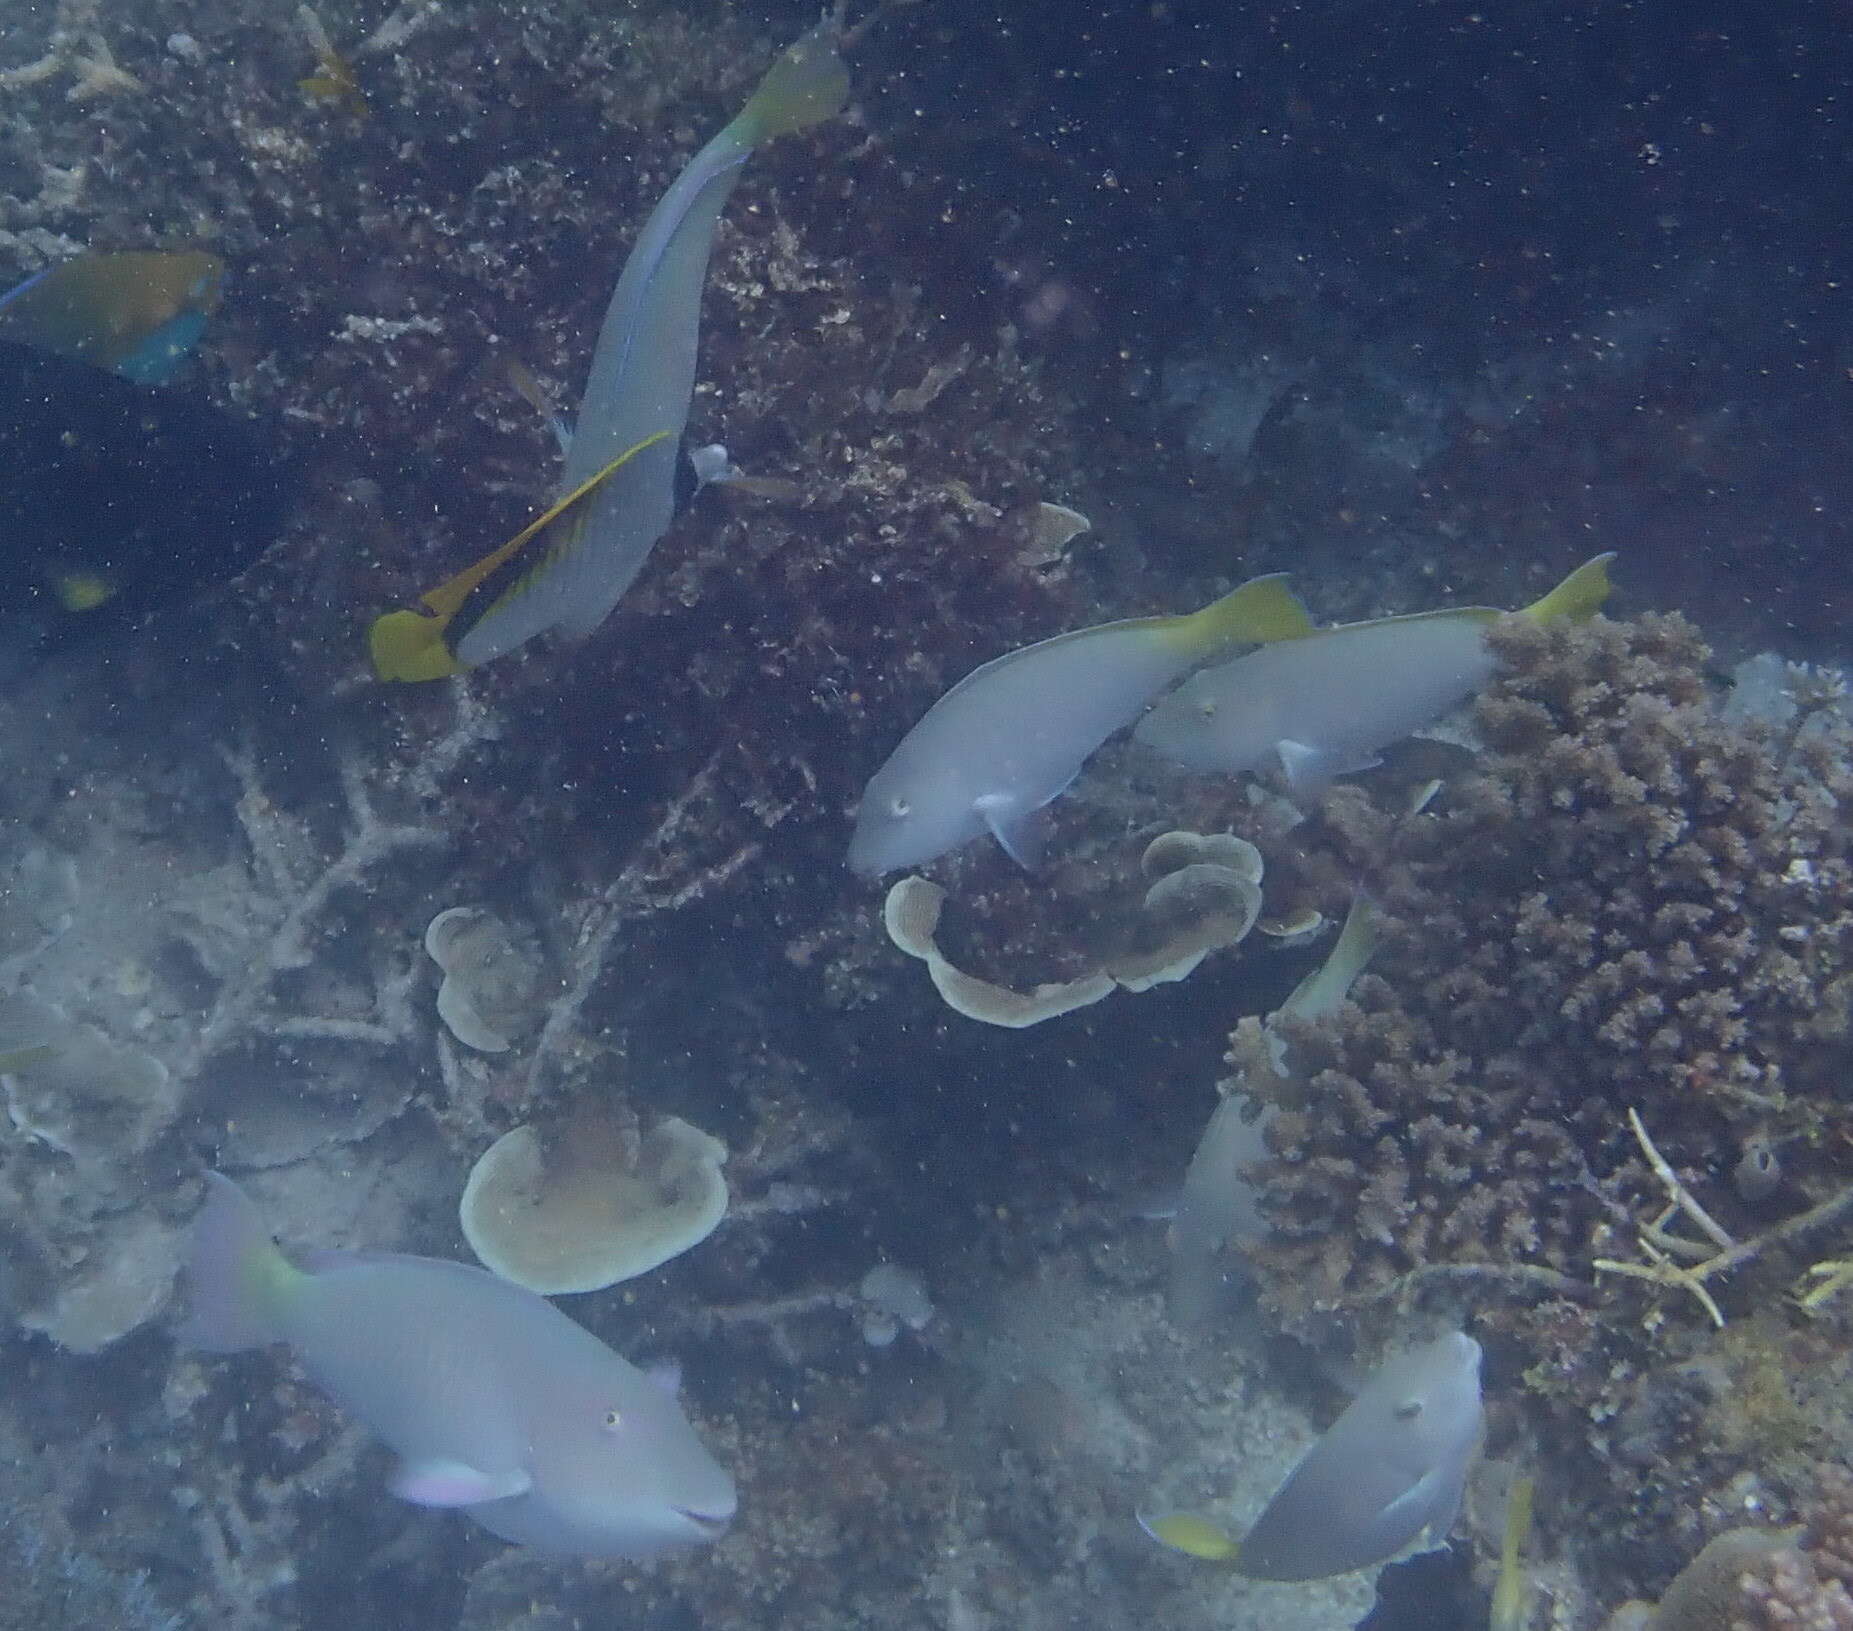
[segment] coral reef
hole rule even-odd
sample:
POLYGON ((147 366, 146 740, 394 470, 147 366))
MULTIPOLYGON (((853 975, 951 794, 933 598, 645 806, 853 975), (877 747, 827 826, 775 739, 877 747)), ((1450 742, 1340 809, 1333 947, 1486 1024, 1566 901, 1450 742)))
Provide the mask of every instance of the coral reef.
MULTIPOLYGON (((1843 811, 1853 789, 1845 718, 1813 730, 1721 716, 1698 634, 1676 615, 1545 630, 1507 619, 1491 635, 1503 672, 1473 710, 1485 755, 1419 811, 1378 806, 1364 788, 1340 789, 1269 860, 1327 895, 1360 876, 1382 909, 1382 948, 1345 1009, 1326 1023, 1285 1027, 1304 1069, 1292 1085, 1252 1070, 1277 1105, 1256 1184, 1271 1233, 1249 1253, 1266 1301, 1291 1328, 1318 1341, 1376 1325, 1413 1300, 1469 1309, 1523 1372, 1527 1408, 1555 1421, 1553 1454, 1601 1461, 1630 1511, 1613 1536, 1652 1528, 1633 1483, 1641 1454, 1653 1458, 1659 1492, 1721 1483, 1758 1450, 1674 1430, 1701 1402, 1681 1406, 1677 1366, 1707 1352, 1706 1332, 1776 1301, 1853 1208, 1840 1153, 1853 1130, 1841 1084, 1849 1064, 1843 994, 1853 959, 1853 858, 1843 811), (1779 1151, 1775 1181, 1741 1182, 1745 1160, 1779 1151)), ((1778 1335, 1777 1369, 1795 1374, 1778 1335)))

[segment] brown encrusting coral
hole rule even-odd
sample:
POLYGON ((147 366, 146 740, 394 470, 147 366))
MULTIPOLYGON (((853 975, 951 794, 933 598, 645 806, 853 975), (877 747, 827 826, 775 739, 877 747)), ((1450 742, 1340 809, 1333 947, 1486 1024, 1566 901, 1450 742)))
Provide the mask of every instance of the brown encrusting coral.
MULTIPOLYGON (((1382 946, 1345 1010, 1326 1024, 1293 1028, 1302 1073, 1283 1088, 1257 1184, 1273 1234, 1251 1252, 1265 1301, 1301 1335, 1374 1328, 1410 1300, 1435 1293, 1467 1309, 1522 1378, 1525 1410, 1572 1457, 1593 1450, 1641 1517, 1640 1535, 1677 1520, 1654 1501, 1685 1501, 1772 1452, 1768 1439, 1719 1431, 1720 1398, 1758 1367, 1708 1333, 1774 1303, 1804 1270, 1837 1249, 1832 1229, 1853 1207, 1843 1157, 1853 1118, 1844 1094, 1845 1020, 1827 1001, 1853 968, 1853 878, 1844 805, 1853 790, 1844 720, 1788 725, 1726 715, 1698 633, 1677 615, 1551 629, 1508 618, 1491 633, 1503 671, 1475 708, 1485 756, 1416 814, 1380 807, 1362 787, 1338 790, 1271 864, 1331 894, 1360 877, 1382 906, 1382 946)), ((1758 1355, 1792 1383, 1791 1337, 1759 1328, 1758 1355)), ((1244 1065, 1252 1026, 1242 1027, 1233 1058, 1244 1065)), ((1250 1069, 1249 1088, 1279 1080, 1250 1069)))
POLYGON ((1264 1198, 1276 1235, 1259 1256, 1271 1292, 1290 1314, 1342 1308, 1383 1293, 1415 1270, 1446 1263, 1587 1277, 1595 1259, 1629 1251, 1633 1229, 1668 1200, 1629 1110, 1672 1163, 1718 1188, 1718 1206, 1751 1232, 1782 1209, 1768 1186, 1740 1200, 1731 1181, 1749 1146, 1778 1151, 1788 1202, 1822 1200, 1846 1114, 1827 1090, 1845 1057, 1819 1000, 1853 964, 1853 873, 1840 801, 1852 790, 1844 737, 1723 718, 1705 676, 1706 647, 1677 615, 1552 629, 1509 618, 1491 635, 1505 670, 1475 710, 1488 750, 1476 769, 1413 817, 1381 810, 1358 788, 1337 792, 1299 845, 1302 869, 1363 877, 1383 908, 1383 947, 1340 1020, 1303 1036, 1309 1088, 1277 1118, 1264 1198))

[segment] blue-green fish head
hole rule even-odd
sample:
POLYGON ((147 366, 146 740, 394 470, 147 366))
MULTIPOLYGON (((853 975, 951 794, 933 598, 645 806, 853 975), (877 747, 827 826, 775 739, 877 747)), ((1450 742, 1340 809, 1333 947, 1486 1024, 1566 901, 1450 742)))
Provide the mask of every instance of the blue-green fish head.
POLYGON ((471 1507, 471 1515, 503 1539, 557 1553, 647 1558, 714 1540, 725 1531, 737 1508, 734 1480, 704 1446, 678 1404, 673 1371, 642 1372, 627 1367, 555 1395, 545 1413, 537 1418, 532 1464, 537 1469, 533 1491, 471 1507), (654 1470, 648 1483, 640 1483, 635 1470, 644 1465, 654 1470))

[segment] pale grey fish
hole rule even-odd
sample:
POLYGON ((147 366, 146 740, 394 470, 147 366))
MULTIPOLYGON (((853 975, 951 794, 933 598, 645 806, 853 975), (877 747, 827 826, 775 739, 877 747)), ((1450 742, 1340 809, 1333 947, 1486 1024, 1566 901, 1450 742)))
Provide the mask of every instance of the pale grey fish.
POLYGON ((673 517, 676 462, 692 399, 703 289, 718 220, 746 162, 758 145, 836 114, 848 99, 848 75, 837 49, 841 29, 833 16, 811 30, 779 57, 743 110, 693 157, 645 222, 606 310, 560 483, 561 495, 573 492, 629 449, 665 432, 592 491, 550 538, 539 558, 456 639, 455 656, 465 667, 487 662, 549 628, 582 635, 599 626, 629 586, 673 517))
MULTIPOLYGON (((1298 640, 1271 645, 1194 675, 1152 709, 1135 730, 1135 739, 1190 770, 1231 774, 1254 772, 1277 762, 1295 793, 1316 794, 1336 776, 1371 766, 1383 748, 1441 719, 1487 684, 1496 667, 1483 635, 1501 613, 1493 607, 1467 607, 1336 626, 1298 640)), ((1592 616, 1608 592, 1607 554, 1584 564, 1521 614, 1540 622, 1592 616)))
POLYGON ((1297 637, 1311 628, 1305 613, 1278 575, 1254 580, 1191 615, 1124 620, 1082 629, 1008 653, 974 670, 938 700, 905 736, 865 789, 848 852, 854 871, 873 876, 926 863, 989 830, 1020 865, 1036 864, 1031 818, 1069 787, 1088 757, 1190 668, 1234 644, 1297 637))
MULTIPOLYGON (((1266 1157, 1265 1131, 1274 1114, 1274 1107, 1235 1084, 1219 1101, 1189 1163, 1170 1234, 1171 1261, 1166 1304, 1172 1321, 1186 1330, 1203 1328, 1215 1312, 1224 1281, 1224 1248, 1258 1240, 1268 1231, 1252 1184, 1242 1170, 1266 1157)), ((1376 948, 1374 913, 1367 896, 1356 894, 1339 934, 1326 957, 1264 1022, 1263 1037, 1274 1073, 1284 1080, 1291 1072, 1277 1028, 1281 1018, 1318 1019, 1333 1013, 1343 1002, 1376 948)))
POLYGON ((405 1255, 328 1253, 299 1269, 280 1252, 255 1206, 231 1180, 213 1172, 189 1263, 193 1309, 182 1339, 215 1352, 286 1342, 311 1380, 399 1454, 393 1492, 418 1504, 458 1507, 502 1538, 553 1552, 642 1558, 718 1537, 736 1510, 734 1482, 700 1441, 674 1396, 673 1380, 640 1371, 541 1297, 470 1265, 405 1255))
POLYGON ((1480 1442, 1483 1422, 1479 1343, 1456 1331, 1388 1358, 1296 1467, 1240 1542, 1236 1564, 1242 1573, 1259 1579, 1304 1581, 1373 1567, 1410 1551, 1443 1547, 1457 1517, 1467 1471, 1480 1442))

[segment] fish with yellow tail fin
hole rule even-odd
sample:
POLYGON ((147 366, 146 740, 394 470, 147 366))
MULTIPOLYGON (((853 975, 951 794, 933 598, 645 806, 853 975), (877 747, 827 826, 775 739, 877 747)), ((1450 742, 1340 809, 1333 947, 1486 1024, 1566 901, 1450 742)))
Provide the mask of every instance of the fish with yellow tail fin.
POLYGON ((623 453, 536 518, 507 542, 420 598, 427 611, 400 610, 377 617, 369 631, 370 656, 377 677, 383 681, 424 682, 460 673, 467 665, 459 660, 456 648, 481 619, 523 592, 563 552, 578 547, 583 531, 582 503, 631 459, 668 437, 661 430, 623 453))
MULTIPOLYGON (((674 515, 679 447, 693 393, 702 292, 719 216, 748 158, 763 143, 834 116, 848 101, 848 74, 839 53, 840 19, 829 15, 778 57, 742 111, 695 155, 645 221, 605 313, 560 484, 576 508, 572 544, 552 550, 523 577, 519 593, 501 594, 455 631, 445 663, 408 664, 400 678, 432 678, 491 661, 547 630, 583 636, 600 625, 636 577, 674 515)), ((387 626, 395 637, 406 625, 387 626)))
POLYGON ((1524 1631, 1529 1617, 1531 1591, 1523 1561, 1523 1552, 1532 1522, 1534 1479, 1529 1475, 1522 1475, 1515 1479, 1509 1491, 1502 1537, 1500 1568, 1490 1606, 1488 1631, 1524 1631))
MULTIPOLYGON (((1243 1176, 1246 1169, 1267 1157, 1266 1130, 1277 1110, 1243 1073, 1221 1097, 1196 1147, 1188 1167, 1169 1234, 1170 1270, 1166 1291, 1167 1311, 1173 1323, 1183 1330, 1204 1330, 1218 1309, 1226 1278, 1226 1248, 1254 1243, 1268 1233, 1253 1184, 1243 1176)), ((1249 1069, 1267 1068, 1284 1082, 1293 1074, 1281 1030, 1282 1020, 1315 1021, 1336 1012, 1377 949, 1377 911, 1363 892, 1355 895, 1337 939, 1323 962, 1300 981, 1286 1000, 1263 1021, 1264 1062, 1249 1069)))
POLYGON ((966 675, 915 724, 866 786, 849 848, 849 865, 868 877, 923 864, 989 831, 1018 864, 1032 868, 1038 860, 1037 813, 1066 790, 1089 757, 1116 731, 1130 724, 1161 691, 1203 661, 1239 644, 1299 637, 1311 631, 1310 619, 1277 575, 1255 579, 1191 615, 1123 620, 1078 630, 1007 653, 966 675))
POLYGON ((724 1532, 737 1507, 734 1481, 703 1444, 678 1402, 673 1372, 639 1370, 540 1296, 495 1275, 459 1262, 392 1253, 324 1253, 300 1267, 282 1253, 254 1204, 232 1180, 213 1172, 188 1261, 191 1309, 181 1340, 214 1353, 286 1343, 309 1378, 397 1453, 392 1492, 419 1505, 459 1509, 505 1540, 562 1555, 647 1558, 712 1541, 724 1532))
POLYGON ((0 338, 115 372, 139 384, 165 384, 196 343, 220 299, 223 267, 218 257, 201 250, 87 253, 42 271, 0 298, 0 338))
MULTIPOLYGON (((1314 631, 1305 639, 1271 646, 1193 675, 1149 712, 1135 731, 1135 739, 1190 770, 1231 774, 1257 771, 1276 761, 1295 795, 1315 795, 1339 775, 1371 766, 1381 749, 1439 720, 1491 680, 1496 662, 1483 637, 1489 625, 1505 614, 1491 607, 1464 607, 1343 625, 1314 631)), ((1584 620, 1595 614, 1609 593, 1608 564, 1614 557, 1604 553, 1578 568, 1546 595, 1518 613, 1540 623, 1584 620)))
POLYGON ((297 7, 297 18, 317 62, 317 73, 298 80, 299 89, 313 100, 332 105, 353 118, 363 121, 370 117, 371 109, 352 66, 335 48, 318 14, 305 3, 297 7))
POLYGON ((1139 1517, 1148 1535, 1176 1551, 1227 1565, 1253 1579, 1303 1582, 1377 1566, 1408 1553, 1442 1548, 1456 1519, 1469 1465, 1480 1443, 1482 1424, 1479 1344, 1457 1332, 1390 1357, 1367 1381, 1348 1407, 1299 1462, 1246 1534, 1237 1539, 1208 1517, 1188 1512, 1139 1517))

